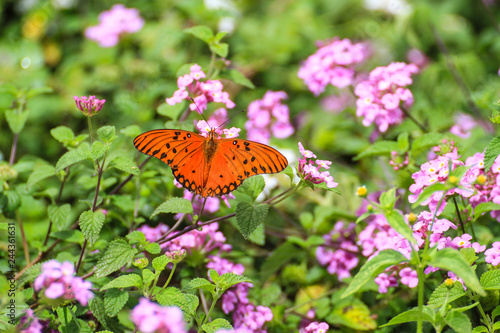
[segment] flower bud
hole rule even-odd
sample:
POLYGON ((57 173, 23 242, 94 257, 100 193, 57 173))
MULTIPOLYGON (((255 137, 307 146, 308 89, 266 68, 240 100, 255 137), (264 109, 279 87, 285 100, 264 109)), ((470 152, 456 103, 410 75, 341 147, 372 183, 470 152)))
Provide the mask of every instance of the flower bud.
POLYGON ((165 254, 170 261, 176 264, 177 263, 178 263, 184 259, 186 255, 186 253, 185 249, 181 249, 179 250, 167 252, 165 254))
POLYGON ((357 195, 364 198, 367 194, 367 190, 365 185, 362 186, 357 188, 356 195, 357 195))
POLYGON ((485 174, 481 174, 477 176, 476 183, 480 185, 484 185, 485 181, 486 183, 487 178, 485 174))
POLYGON ((81 111, 84 115, 90 117, 94 115, 99 112, 102 108, 106 100, 102 99, 103 100, 96 99, 95 96, 90 96, 87 98, 86 96, 82 96, 81 98, 77 96, 74 96, 74 101, 75 99, 77 109, 81 111))
POLYGON ((459 179, 455 176, 451 175, 453 176, 449 176, 448 181, 451 184, 457 186, 459 183, 459 179))
POLYGON ((373 210, 374 210, 372 205, 371 204, 367 206, 367 211, 369 212, 373 212, 373 210))
POLYGON ((407 215, 408 221, 408 222, 413 223, 417 220, 417 217, 413 212, 407 215))
POLYGON ((148 266, 149 262, 147 258, 137 258, 137 259, 133 261, 133 265, 139 268, 139 269, 143 269, 148 266))
POLYGON ((445 281, 445 286, 448 288, 452 288, 454 285, 454 280, 450 278, 447 278, 445 281))

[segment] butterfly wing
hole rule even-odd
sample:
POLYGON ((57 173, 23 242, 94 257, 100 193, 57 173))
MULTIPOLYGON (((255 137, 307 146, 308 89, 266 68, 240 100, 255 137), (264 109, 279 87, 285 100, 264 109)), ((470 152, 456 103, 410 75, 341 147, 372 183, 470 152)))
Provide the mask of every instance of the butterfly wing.
POLYGON ((134 145, 140 151, 148 155, 158 158, 171 167, 174 176, 180 184, 189 190, 201 194, 203 187, 203 172, 205 164, 205 157, 203 152, 203 148, 206 140, 205 138, 193 132, 183 130, 169 129, 155 130, 146 132, 138 136, 134 140, 134 145))
POLYGON ((202 194, 204 196, 218 196, 230 193, 240 186, 244 179, 254 175, 276 173, 285 169, 288 164, 287 160, 282 154, 272 147, 259 143, 251 141, 238 139, 222 139, 218 140, 219 146, 211 162, 211 166, 207 181, 202 194))

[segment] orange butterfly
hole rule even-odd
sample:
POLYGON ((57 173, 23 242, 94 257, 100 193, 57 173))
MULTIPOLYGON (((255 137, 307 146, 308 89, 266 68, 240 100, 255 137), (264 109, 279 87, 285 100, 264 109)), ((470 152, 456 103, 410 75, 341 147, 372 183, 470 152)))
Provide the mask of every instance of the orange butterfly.
POLYGON ((134 140, 134 145, 139 151, 157 158, 169 165, 175 178, 187 189, 204 197, 225 195, 237 189, 246 178, 254 175, 276 173, 284 170, 288 163, 287 159, 279 152, 271 147, 257 142, 238 139, 218 139, 215 129, 211 129, 206 138, 193 132, 173 129, 162 129, 149 131, 138 136, 134 140))

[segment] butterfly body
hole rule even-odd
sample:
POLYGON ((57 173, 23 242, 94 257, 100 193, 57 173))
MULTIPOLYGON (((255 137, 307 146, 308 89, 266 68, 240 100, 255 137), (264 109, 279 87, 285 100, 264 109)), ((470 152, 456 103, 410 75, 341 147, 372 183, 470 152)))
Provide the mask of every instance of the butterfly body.
POLYGON ((288 163, 285 157, 275 149, 266 145, 251 141, 239 139, 219 139, 214 128, 209 132, 206 138, 193 132, 173 129, 155 130, 144 133, 134 139, 134 144, 137 149, 144 153, 160 159, 171 167, 173 175, 179 183, 187 189, 204 197, 225 195, 237 189, 245 179, 256 174, 275 173, 282 171, 288 163))

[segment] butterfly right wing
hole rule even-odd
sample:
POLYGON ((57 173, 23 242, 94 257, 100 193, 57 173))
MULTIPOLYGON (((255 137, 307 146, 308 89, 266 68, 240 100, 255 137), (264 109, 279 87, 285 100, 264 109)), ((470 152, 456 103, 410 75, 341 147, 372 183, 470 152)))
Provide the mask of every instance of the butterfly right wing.
POLYGON ((171 167, 174 176, 180 184, 189 190, 201 194, 203 183, 203 172, 205 163, 205 159, 203 151, 204 144, 207 139, 193 132, 183 130, 169 129, 163 129, 161 130, 154 130, 146 132, 138 136, 134 140, 134 146, 140 151, 148 155, 158 158, 171 167))

